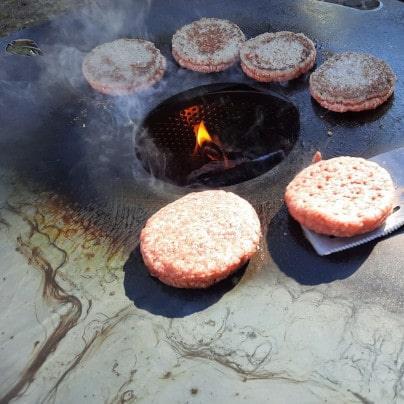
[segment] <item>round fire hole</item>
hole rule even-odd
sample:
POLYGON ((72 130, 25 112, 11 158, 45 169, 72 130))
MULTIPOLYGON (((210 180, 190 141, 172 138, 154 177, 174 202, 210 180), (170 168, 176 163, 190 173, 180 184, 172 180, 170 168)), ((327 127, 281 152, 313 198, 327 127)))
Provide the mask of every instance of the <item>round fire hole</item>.
POLYGON ((297 108, 284 96, 267 89, 249 85, 231 83, 206 85, 182 92, 164 101, 148 114, 141 125, 136 142, 136 154, 145 169, 153 176, 161 180, 180 186, 213 188, 233 185, 249 180, 265 173, 279 164, 292 149, 297 140, 299 129, 299 114, 297 108))

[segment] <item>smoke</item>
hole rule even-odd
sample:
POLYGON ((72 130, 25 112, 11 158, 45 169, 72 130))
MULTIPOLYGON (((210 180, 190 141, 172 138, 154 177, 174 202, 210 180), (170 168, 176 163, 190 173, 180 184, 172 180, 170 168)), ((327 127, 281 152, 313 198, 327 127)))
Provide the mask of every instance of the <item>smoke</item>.
MULTIPOLYGON (((116 7, 97 1, 88 0, 82 9, 55 19, 23 34, 32 36, 43 52, 45 56, 29 57, 6 55, 5 75, 0 73, 2 97, 2 109, 6 110, 8 105, 20 105, 25 119, 19 119, 20 110, 14 110, 6 117, 0 117, 7 134, 2 141, 9 146, 11 136, 17 141, 20 155, 11 157, 23 165, 29 153, 38 154, 34 169, 50 179, 49 170, 60 170, 59 177, 53 174, 57 183, 67 179, 75 184, 98 184, 124 178, 138 179, 147 176, 142 163, 138 161, 135 151, 139 144, 142 122, 149 112, 167 99, 186 90, 203 85, 227 82, 249 82, 238 64, 223 72, 206 74, 195 72, 179 67, 171 55, 171 39, 174 32, 184 24, 203 16, 202 10, 192 9, 178 19, 178 11, 150 0, 140 1, 120 0, 116 7), (82 64, 85 57, 96 45, 113 41, 119 38, 137 38, 152 41, 166 58, 167 66, 163 79, 147 90, 121 97, 104 95, 91 88, 83 76, 82 64), (168 13, 160 12, 165 6, 168 13), (55 147, 47 146, 52 141, 55 147)), ((162 178, 161 171, 165 170, 166 161, 160 154, 156 155, 153 144, 144 141, 141 147, 150 147, 148 155, 159 160, 159 165, 153 164, 158 173, 148 173, 149 177, 162 178)), ((157 182, 149 178, 154 187, 157 182)))

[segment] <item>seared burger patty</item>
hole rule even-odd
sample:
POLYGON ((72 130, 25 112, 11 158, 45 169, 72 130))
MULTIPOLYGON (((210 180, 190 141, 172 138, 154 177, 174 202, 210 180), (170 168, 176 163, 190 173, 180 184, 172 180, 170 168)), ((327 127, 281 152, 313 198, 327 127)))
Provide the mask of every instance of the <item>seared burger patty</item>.
POLYGON ((284 81, 293 79, 298 77, 312 68, 316 59, 316 51, 314 43, 306 36, 301 33, 295 33, 287 31, 282 31, 274 33, 265 33, 257 36, 245 42, 240 49, 241 66, 244 72, 250 77, 261 82, 284 81))
POLYGON ((91 86, 98 91, 110 95, 125 95, 148 88, 160 80, 162 77, 166 68, 166 61, 164 57, 152 42, 147 41, 140 39, 119 39, 112 42, 99 45, 92 50, 85 58, 82 65, 83 75, 91 86))
POLYGON ((314 72, 310 75, 310 91, 314 99, 325 108, 336 112, 359 111, 373 109, 385 102, 393 94, 396 77, 392 69, 386 62, 367 53, 355 52, 344 52, 333 56, 329 59, 314 72))
POLYGON ((217 18, 203 18, 184 26, 175 33, 172 38, 172 55, 179 65, 185 68, 196 71, 210 73, 224 70, 231 66, 239 60, 239 50, 241 45, 245 40, 245 36, 239 27, 231 21, 217 18))

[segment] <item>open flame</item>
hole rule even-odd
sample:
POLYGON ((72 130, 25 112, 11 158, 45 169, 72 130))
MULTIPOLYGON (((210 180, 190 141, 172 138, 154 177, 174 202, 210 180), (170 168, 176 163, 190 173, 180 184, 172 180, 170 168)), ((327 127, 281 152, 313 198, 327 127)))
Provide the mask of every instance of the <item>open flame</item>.
POLYGON ((227 162, 227 158, 223 150, 219 140, 217 136, 211 137, 207 129, 203 120, 194 126, 194 130, 196 141, 194 151, 194 155, 201 153, 208 158, 213 161, 222 161, 227 162))
POLYGON ((201 123, 195 125, 194 128, 194 133, 195 131, 197 146, 202 147, 205 142, 213 142, 213 141, 206 128, 204 121, 199 122, 201 123))

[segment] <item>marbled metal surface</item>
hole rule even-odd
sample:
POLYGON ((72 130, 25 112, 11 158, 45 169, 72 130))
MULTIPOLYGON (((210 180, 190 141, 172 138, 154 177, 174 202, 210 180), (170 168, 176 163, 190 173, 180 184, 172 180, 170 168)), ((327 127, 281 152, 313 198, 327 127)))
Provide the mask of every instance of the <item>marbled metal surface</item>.
MULTIPOLYGON (((169 40, 161 34, 199 15, 228 16, 249 32, 283 28, 304 31, 318 43, 319 64, 328 51, 346 50, 346 38, 356 30, 358 38, 348 44, 353 47, 366 47, 390 60, 396 73, 403 73, 401 40, 393 39, 388 46, 361 42, 372 26, 369 21, 386 23, 387 6, 397 7, 397 2, 388 2, 370 17, 337 9, 340 23, 351 32, 342 32, 339 40, 334 39, 335 22, 332 5, 319 6, 315 1, 258 4, 260 16, 252 17, 238 3, 196 2, 191 14, 175 1, 169 1, 158 16, 159 3, 145 3, 129 18, 140 26, 139 31, 115 23, 125 14, 120 9, 95 11, 85 24, 59 22, 28 31, 53 59, 29 59, 11 55, 3 56, 1 115, 0 238, 1 275, 0 288, 0 402, 35 403, 107 402, 194 403, 217 402, 300 403, 404 403, 404 330, 403 259, 404 232, 328 258, 317 257, 285 210, 282 191, 293 174, 310 161, 313 151, 319 148, 326 157, 350 152, 367 157, 389 148, 404 146, 403 136, 397 131, 403 128, 404 87, 399 77, 394 99, 373 114, 350 117, 326 113, 308 100, 307 78, 275 86, 299 106, 301 113, 301 135, 295 151, 275 172, 231 189, 253 202, 264 226, 261 247, 243 273, 238 274, 225 288, 195 294, 168 289, 146 275, 138 253, 139 233, 148 217, 163 205, 188 191, 152 180, 133 167, 133 134, 146 106, 192 85, 232 80, 247 81, 238 70, 214 76, 192 75, 169 62, 170 74, 177 77, 171 84, 169 78, 151 93, 122 100, 99 96, 88 90, 80 75, 78 62, 97 39, 90 27, 111 23, 110 31, 98 40, 131 32, 157 40, 168 56, 169 40), (88 33, 90 42, 73 46, 75 38, 88 33), (49 84, 47 95, 37 92, 49 84), (165 15, 167 26, 158 25, 165 15), (157 25, 146 25, 152 18, 157 25)), ((397 18, 386 31, 399 33, 403 8, 393 8, 397 18)))
POLYGON ((25 191, 9 195, 1 211, 1 245, 2 267, 1 298, 2 311, 1 356, 3 403, 13 398, 18 402, 176 402, 282 402, 321 403, 401 402, 404 398, 403 374, 404 352, 402 311, 394 313, 379 303, 362 302, 339 282, 314 286, 302 285, 279 271, 271 260, 263 242, 262 249, 250 263, 241 281, 218 301, 202 310, 182 317, 156 315, 149 309, 138 308, 126 297, 124 281, 128 255, 124 248, 134 244, 145 217, 132 221, 130 229, 118 232, 124 243, 111 242, 111 235, 97 228, 96 208, 78 213, 73 206, 52 194, 25 191))

